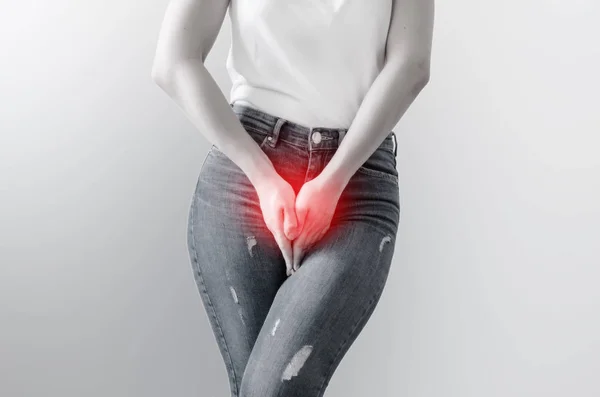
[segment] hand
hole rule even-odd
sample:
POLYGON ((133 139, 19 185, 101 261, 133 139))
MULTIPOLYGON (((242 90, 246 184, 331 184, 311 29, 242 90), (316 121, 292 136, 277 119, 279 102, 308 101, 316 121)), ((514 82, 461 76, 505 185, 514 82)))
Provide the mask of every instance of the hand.
POLYGON ((330 226, 338 201, 343 189, 337 184, 320 174, 320 175, 306 183, 302 186, 296 198, 295 205, 295 210, 298 223, 298 235, 292 244, 293 248, 293 263, 291 272, 288 271, 288 276, 297 271, 304 256, 305 251, 324 236, 330 226))
POLYGON ((286 274, 290 275, 293 262, 292 241, 296 236, 298 231, 297 226, 297 219, 294 208, 295 198, 295 192, 290 184, 277 174, 267 178, 263 178, 260 182, 254 185, 257 192, 263 217, 268 229, 273 235, 284 257, 286 264, 286 274))

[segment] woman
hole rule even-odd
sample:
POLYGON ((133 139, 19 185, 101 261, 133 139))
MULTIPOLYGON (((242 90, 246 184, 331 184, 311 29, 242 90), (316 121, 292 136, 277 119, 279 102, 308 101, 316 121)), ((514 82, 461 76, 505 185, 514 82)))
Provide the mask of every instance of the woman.
POLYGON ((394 250, 400 210, 394 127, 428 81, 434 8, 432 0, 302 0, 288 1, 266 0, 171 0, 161 29, 152 74, 154 80, 175 102, 213 145, 201 167, 190 208, 187 241, 196 282, 229 376, 232 397, 322 396, 335 369, 372 314, 386 282, 394 250), (228 102, 204 65, 229 8, 233 39, 226 66, 233 84, 228 102))

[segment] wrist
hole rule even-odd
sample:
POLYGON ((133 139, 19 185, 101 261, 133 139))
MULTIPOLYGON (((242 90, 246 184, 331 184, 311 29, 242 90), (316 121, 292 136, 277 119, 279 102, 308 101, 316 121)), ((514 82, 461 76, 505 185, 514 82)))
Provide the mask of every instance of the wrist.
MULTIPOLYGON (((268 183, 279 177, 271 161, 263 151, 259 149, 255 152, 249 152, 242 162, 242 169, 249 179, 253 186, 257 187, 258 185, 268 183)), ((258 146, 256 146, 257 150, 258 146)))
POLYGON ((340 172, 330 167, 328 169, 327 165, 320 174, 314 179, 317 179, 333 194, 339 197, 345 188, 348 183, 350 179, 351 175, 349 176, 344 172, 340 172))

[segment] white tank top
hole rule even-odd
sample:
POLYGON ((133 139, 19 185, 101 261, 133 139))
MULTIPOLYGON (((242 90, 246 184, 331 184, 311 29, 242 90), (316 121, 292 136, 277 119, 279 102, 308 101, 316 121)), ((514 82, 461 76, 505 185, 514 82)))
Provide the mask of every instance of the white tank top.
POLYGON ((392 0, 231 0, 229 11, 232 33, 231 45, 225 66, 231 79, 230 104, 239 101, 279 117, 310 127, 349 128, 365 95, 384 64, 385 46, 391 16, 392 0))

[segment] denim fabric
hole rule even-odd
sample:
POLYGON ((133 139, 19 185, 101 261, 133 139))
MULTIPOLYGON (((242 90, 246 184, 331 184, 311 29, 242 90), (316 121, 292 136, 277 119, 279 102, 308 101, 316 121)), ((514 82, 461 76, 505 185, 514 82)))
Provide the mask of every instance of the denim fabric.
MULTIPOLYGON (((235 397, 313 397, 322 396, 336 368, 371 316, 384 289, 393 256, 400 212, 395 133, 391 132, 380 146, 351 178, 340 198, 330 228, 323 238, 307 251, 299 269, 288 278, 282 253, 263 220, 256 191, 242 170, 214 145, 203 162, 189 211, 187 243, 196 284, 228 373, 231 395, 235 397)), ((269 157, 278 173, 298 191, 303 184, 318 175, 332 158, 346 130, 303 126, 264 112, 245 104, 233 103, 232 107, 247 132, 269 157)))

